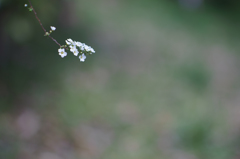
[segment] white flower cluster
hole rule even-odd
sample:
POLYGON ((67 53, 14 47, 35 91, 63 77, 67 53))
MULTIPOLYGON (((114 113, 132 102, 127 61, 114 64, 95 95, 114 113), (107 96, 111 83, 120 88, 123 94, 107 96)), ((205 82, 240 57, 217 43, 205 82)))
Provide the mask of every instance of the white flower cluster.
POLYGON ((62 58, 68 55, 66 54, 68 53, 66 53, 64 48, 69 48, 72 53, 76 56, 78 56, 78 54, 80 54, 79 58, 81 62, 84 62, 86 58, 86 55, 91 55, 89 54, 95 53, 95 50, 91 47, 85 44, 86 43, 77 42, 79 41, 74 41, 71 39, 67 39, 66 42, 67 45, 64 45, 64 47, 59 49, 58 50, 59 54, 62 58))
MULTIPOLYGON (((63 59, 66 55, 67 57, 67 53, 64 49, 69 50, 76 56, 80 55, 79 56, 80 61, 83 62, 85 61, 87 55, 89 55, 96 52, 95 51, 92 47, 91 47, 83 43, 76 41, 71 40, 73 39, 67 39, 66 41, 66 45, 62 45, 57 42, 54 38, 49 35, 56 30, 56 27, 54 26, 50 26, 50 31, 46 31, 46 29, 45 29, 37 16, 37 14, 32 5, 31 4, 30 0, 29 0, 30 6, 28 9, 30 10, 28 11, 33 11, 37 20, 39 21, 39 23, 42 27, 45 33, 44 36, 47 36, 51 38, 56 44, 60 46, 60 48, 58 50, 59 54, 63 59)), ((24 4, 24 7, 27 7, 28 5, 29 4, 24 4)))

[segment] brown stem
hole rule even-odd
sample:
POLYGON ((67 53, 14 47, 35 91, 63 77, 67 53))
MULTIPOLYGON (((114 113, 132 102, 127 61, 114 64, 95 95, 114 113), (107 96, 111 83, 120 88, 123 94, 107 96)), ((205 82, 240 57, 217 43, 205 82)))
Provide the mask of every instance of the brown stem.
MULTIPOLYGON (((45 28, 44 28, 39 18, 38 17, 36 12, 32 5, 30 0, 28 0, 31 7, 35 15, 35 16, 43 30, 44 30, 46 36, 47 34, 46 35, 47 32, 45 28)), ((57 41, 57 40, 52 37, 53 36, 48 35, 55 43, 61 47, 61 46, 57 41)))

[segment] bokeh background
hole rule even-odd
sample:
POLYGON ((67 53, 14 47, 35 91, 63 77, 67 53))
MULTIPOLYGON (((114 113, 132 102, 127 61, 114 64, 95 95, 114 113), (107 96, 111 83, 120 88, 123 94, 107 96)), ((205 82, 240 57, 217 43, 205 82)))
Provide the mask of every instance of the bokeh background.
POLYGON ((51 34, 59 43, 64 44, 67 38, 83 42, 91 46, 96 50, 96 54, 87 57, 85 63, 80 63, 78 58, 70 54, 63 59, 58 54, 58 46, 51 39, 44 37, 44 33, 34 16, 33 12, 29 12, 24 6, 27 0, 0 0, 0 159, 140 159, 240 159, 240 66, 239 62, 240 40, 240 2, 235 0, 44 0, 38 1, 32 0, 33 5, 46 30, 52 25, 58 29, 51 34))

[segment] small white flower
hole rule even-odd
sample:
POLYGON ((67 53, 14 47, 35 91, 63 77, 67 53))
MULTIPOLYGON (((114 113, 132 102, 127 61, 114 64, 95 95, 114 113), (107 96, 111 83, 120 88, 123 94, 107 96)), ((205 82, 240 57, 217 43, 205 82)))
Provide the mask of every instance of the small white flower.
POLYGON ((91 49, 91 52, 94 53, 95 53, 95 51, 92 47, 91 49))
POLYGON ((81 51, 84 51, 84 46, 81 46, 79 47, 81 51))
POLYGON ((83 62, 84 62, 86 58, 85 54, 83 54, 79 56, 80 61, 83 62))
POLYGON ((78 56, 79 51, 75 48, 77 47, 74 48, 74 47, 69 50, 76 56, 78 56))
POLYGON ((67 39, 66 42, 67 45, 73 45, 73 43, 74 43, 72 39, 67 39))
POLYGON ((52 26, 50 26, 51 30, 54 31, 56 30, 56 27, 52 26))
POLYGON ((59 54, 62 58, 68 55, 66 54, 68 53, 66 53, 64 48, 61 49, 60 47, 58 50, 59 54))
POLYGON ((84 45, 83 45, 79 47, 80 49, 80 50, 84 51, 84 45))
POLYGON ((24 4, 24 7, 27 7, 28 5, 29 4, 24 4))
POLYGON ((76 49, 76 46, 74 45, 69 45, 70 49, 76 49))
POLYGON ((86 51, 90 51, 90 47, 86 45, 85 48, 86 51))
POLYGON ((83 46, 79 48, 83 51, 86 50, 87 50, 88 46, 88 44, 87 46, 84 42, 82 45, 83 46))
POLYGON ((77 49, 75 47, 71 47, 70 45, 70 51, 73 52, 75 50, 77 49))
POLYGON ((83 46, 84 45, 80 42, 75 42, 75 44, 79 47, 83 46))
POLYGON ((95 53, 95 50, 90 46, 85 45, 85 50, 92 53, 95 53))

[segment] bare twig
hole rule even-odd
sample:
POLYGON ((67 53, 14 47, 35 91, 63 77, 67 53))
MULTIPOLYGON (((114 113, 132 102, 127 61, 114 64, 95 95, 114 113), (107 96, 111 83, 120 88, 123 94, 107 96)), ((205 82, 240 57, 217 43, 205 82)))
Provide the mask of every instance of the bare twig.
POLYGON ((35 15, 35 16, 39 23, 45 33, 46 36, 47 34, 49 38, 50 37, 55 43, 61 47, 61 46, 57 41, 56 39, 55 39, 47 33, 46 29, 44 28, 39 18, 38 17, 36 12, 32 5, 30 0, 28 0, 31 7, 35 15))

